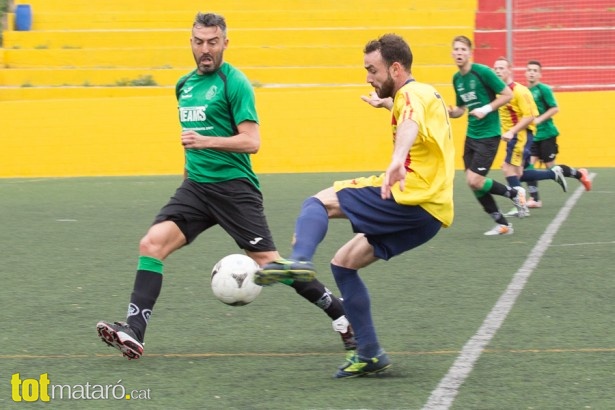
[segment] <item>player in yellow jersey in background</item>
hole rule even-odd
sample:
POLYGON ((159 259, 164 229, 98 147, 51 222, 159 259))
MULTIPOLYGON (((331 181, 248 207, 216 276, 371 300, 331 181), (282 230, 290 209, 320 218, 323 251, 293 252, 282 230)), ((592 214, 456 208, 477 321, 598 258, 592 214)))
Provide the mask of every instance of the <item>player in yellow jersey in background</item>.
MULTIPOLYGON (((536 128, 533 122, 538 115, 538 110, 531 93, 527 87, 513 80, 512 64, 504 57, 500 57, 495 62, 493 68, 497 76, 504 81, 513 92, 513 97, 508 103, 499 108, 499 113, 502 130, 502 140, 506 142, 506 154, 502 168, 507 181, 511 187, 519 187, 522 181, 531 181, 551 179, 559 183, 565 193, 567 186, 561 167, 555 166, 548 170, 529 170, 525 174, 524 167, 529 162, 530 150, 536 128)), ((516 208, 509 212, 505 216, 520 216, 516 208)), ((524 216, 529 216, 529 211, 526 211, 524 216)))
MULTIPOLYGON (((367 72, 367 81, 374 89, 377 95, 372 98, 364 98, 374 106, 384 106, 392 111, 390 118, 394 143, 391 161, 383 174, 336 182, 330 187, 305 200, 296 223, 291 261, 313 267, 312 260, 317 247, 326 235, 329 218, 345 218, 349 220, 356 235, 340 248, 333 257, 330 267, 342 296, 346 315, 355 332, 357 348, 335 374, 334 378, 352 378, 382 371, 390 366, 389 358, 380 345, 372 318, 369 293, 357 271, 380 259, 387 260, 423 244, 435 236, 441 227, 449 227, 453 221, 454 146, 446 105, 442 97, 432 86, 415 81, 411 73, 412 53, 404 39, 394 34, 388 34, 367 43, 364 49, 364 65, 367 72)), ((274 283, 284 278, 293 278, 292 270, 282 264, 270 263, 257 273, 256 282, 260 284, 274 283)), ((372 144, 383 144, 382 139, 377 139, 372 144)), ((390 272, 398 276, 407 272, 390 272)))

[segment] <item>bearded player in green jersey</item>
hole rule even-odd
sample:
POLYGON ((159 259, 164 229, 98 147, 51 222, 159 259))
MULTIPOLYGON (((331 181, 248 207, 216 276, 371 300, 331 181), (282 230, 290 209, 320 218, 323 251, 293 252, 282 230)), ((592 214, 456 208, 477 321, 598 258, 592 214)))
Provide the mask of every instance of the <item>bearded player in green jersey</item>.
MULTIPOLYGON (((197 68, 179 80, 176 87, 182 133, 180 140, 185 150, 184 181, 169 201, 160 211, 146 234, 140 241, 138 267, 129 305, 126 322, 98 322, 97 329, 100 338, 107 344, 118 349, 129 359, 137 359, 142 356, 144 335, 149 318, 162 286, 163 262, 174 251, 193 242, 200 233, 219 224, 235 241, 241 249, 261 266, 273 261, 284 262, 277 251, 264 214, 263 201, 258 179, 252 168, 250 154, 255 154, 260 148, 260 135, 253 88, 243 73, 223 60, 223 54, 228 45, 225 17, 211 13, 198 13, 193 24, 190 42, 197 68)), ((333 320, 333 329, 340 333, 346 350, 353 350, 356 346, 354 337, 340 300, 314 278, 314 271, 308 266, 291 263, 289 267, 295 274, 295 280, 283 282, 294 288, 298 294, 319 307, 333 320)))
POLYGON ((501 130, 498 109, 512 99, 512 91, 489 67, 471 62, 472 48, 471 40, 464 36, 458 36, 453 39, 453 48, 452 55, 459 70, 452 78, 456 96, 456 106, 448 108, 450 117, 459 118, 468 110, 468 122, 463 157, 467 183, 486 213, 496 222, 496 226, 484 234, 489 236, 513 234, 513 228, 499 209, 493 195, 499 195, 511 199, 517 208, 521 218, 527 213, 525 189, 519 186, 510 187, 486 177, 496 156, 501 139, 501 130))

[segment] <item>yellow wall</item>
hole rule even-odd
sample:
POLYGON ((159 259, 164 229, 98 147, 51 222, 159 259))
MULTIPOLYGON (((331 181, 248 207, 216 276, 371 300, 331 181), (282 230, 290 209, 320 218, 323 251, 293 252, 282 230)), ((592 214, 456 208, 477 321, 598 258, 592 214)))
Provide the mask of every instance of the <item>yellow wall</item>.
MULTIPOLYGON (((167 96, 62 99, 44 100, 0 101, 0 177, 76 176, 181 174, 183 160, 176 114, 176 101, 170 88, 167 96)), ((257 103, 261 119, 262 149, 254 158, 255 169, 261 173, 339 171, 365 171, 383 169, 389 159, 391 146, 388 111, 375 109, 362 102, 359 97, 371 91, 368 85, 355 87, 269 88, 257 88, 257 103)), ((606 112, 615 97, 615 92, 556 93, 561 110, 556 119, 561 132, 559 162, 573 166, 606 167, 615 166, 615 142, 610 131, 610 117, 606 112)), ((457 169, 462 169, 461 159, 466 117, 453 121, 458 151, 457 169)), ((439 88, 449 105, 453 103, 452 87, 439 88)), ((500 157, 493 168, 499 168, 500 157)))
POLYGON ((615 140, 612 133, 611 108, 615 99, 615 91, 605 91, 603 92, 578 92, 556 93, 556 98, 561 111, 554 118, 560 133, 558 140, 560 148, 560 153, 557 158, 557 162, 573 166, 604 167, 615 167, 615 140))
MULTIPOLYGON (((555 94, 560 110, 554 118, 556 125, 560 132, 558 139, 559 151, 556 162, 574 167, 615 167, 615 140, 610 137, 608 110, 615 98, 615 91, 594 92, 556 92, 555 94)), ((503 143, 492 169, 499 169, 504 157, 504 147, 503 143)), ((455 135, 463 137, 463 129, 455 135)), ((458 163, 459 170, 463 168, 462 164, 458 163)), ((466 120, 464 116, 464 125, 466 120)))
MULTIPOLYGON (((0 70, 0 161, 0 177, 181 174, 183 163, 173 86, 178 77, 195 66, 189 54, 187 22, 193 21, 194 0, 174 0, 172 10, 166 0, 149 0, 147 10, 135 2, 107 0, 102 11, 98 3, 85 0, 16 0, 15 4, 30 3, 35 13, 32 32, 5 31, 0 70), (133 79, 150 74, 160 87, 91 87, 116 84, 119 79, 133 79), (90 29, 95 22, 100 30, 71 30, 79 27, 90 29), (140 33, 139 27, 151 28, 140 33)), ((391 143, 388 111, 375 109, 360 101, 360 95, 372 91, 365 81, 361 50, 366 40, 386 32, 396 32, 408 39, 415 54, 414 73, 418 80, 435 84, 449 104, 455 103, 450 81, 456 69, 450 58, 450 40, 455 34, 472 34, 477 0, 391 0, 374 11, 370 1, 298 0, 289 3, 275 0, 211 0, 206 7, 223 11, 231 25, 228 60, 243 70, 253 82, 266 86, 256 90, 261 123, 262 149, 253 159, 256 170, 262 173, 340 171, 370 171, 384 169, 390 157, 391 143)), ((556 118, 562 134, 559 162, 577 166, 615 166, 615 148, 606 111, 615 96, 614 92, 557 93, 562 112, 556 118)), ((464 167, 461 160, 466 117, 452 120, 457 147, 457 169, 464 167)), ((494 167, 501 163, 501 154, 494 167)))

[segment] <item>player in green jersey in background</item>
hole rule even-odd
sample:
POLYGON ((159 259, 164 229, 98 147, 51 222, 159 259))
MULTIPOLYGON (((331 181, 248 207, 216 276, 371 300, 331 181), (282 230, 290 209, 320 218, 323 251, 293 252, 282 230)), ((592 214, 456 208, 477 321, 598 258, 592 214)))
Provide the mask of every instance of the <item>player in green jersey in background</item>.
MULTIPOLYGON (((551 88, 540 81, 542 76, 542 67, 539 61, 533 60, 528 62, 525 74, 528 83, 528 87, 537 105, 539 114, 534 121, 537 128, 531 148, 531 155, 529 168, 533 169, 536 162, 541 161, 549 170, 556 165, 556 157, 559 152, 557 141, 559 132, 552 118, 560 111, 551 88)), ((583 168, 577 169, 561 164, 557 164, 562 168, 564 176, 579 180, 587 191, 591 190, 592 186, 588 170, 583 168)), ((542 208, 542 202, 539 196, 538 185, 537 181, 528 181, 529 196, 528 201, 528 207, 535 208, 542 208)))
POLYGON ((496 223, 495 227, 483 234, 490 236, 513 234, 513 228, 499 209, 493 195, 499 195, 511 199, 522 217, 527 213, 525 189, 519 186, 510 187, 486 177, 497 154, 501 139, 501 129, 498 108, 509 102, 512 97, 512 91, 489 67, 471 62, 472 50, 472 42, 467 36, 458 36, 453 39, 453 48, 452 55, 459 70, 452 78, 456 96, 456 107, 449 107, 449 117, 459 118, 468 110, 468 122, 463 157, 467 183, 486 213, 490 215, 496 223))

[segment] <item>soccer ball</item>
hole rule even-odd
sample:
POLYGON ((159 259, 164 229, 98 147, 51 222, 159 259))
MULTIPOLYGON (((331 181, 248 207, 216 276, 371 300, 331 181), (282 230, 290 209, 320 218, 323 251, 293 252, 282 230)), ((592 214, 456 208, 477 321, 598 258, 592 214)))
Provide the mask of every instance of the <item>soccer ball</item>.
POLYGON ((262 290, 261 286, 255 284, 253 280, 255 273, 259 268, 258 264, 254 260, 247 256, 242 254, 231 254, 221 259, 213 268, 211 274, 211 287, 214 295, 222 302, 228 305, 235 306, 242 306, 250 303, 255 300, 262 290))

